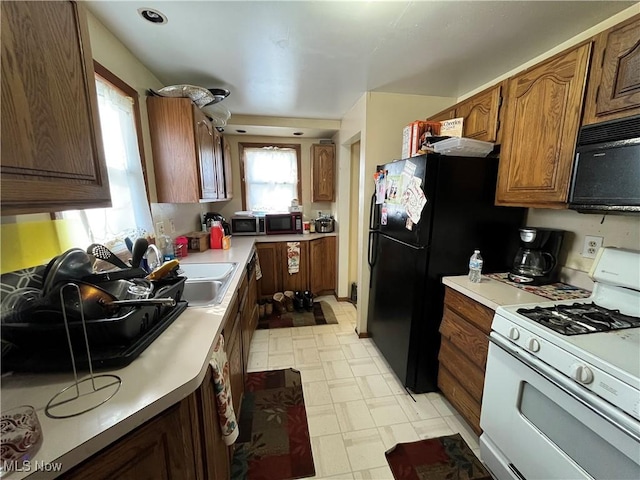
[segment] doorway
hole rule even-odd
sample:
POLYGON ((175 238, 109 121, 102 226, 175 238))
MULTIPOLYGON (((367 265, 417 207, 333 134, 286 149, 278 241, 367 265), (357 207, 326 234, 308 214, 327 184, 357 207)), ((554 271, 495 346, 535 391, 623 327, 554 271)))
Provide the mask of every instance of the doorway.
POLYGON ((358 273, 358 258, 359 254, 358 241, 358 227, 360 223, 360 218, 358 205, 359 199, 359 182, 360 160, 360 140, 351 145, 350 150, 350 194, 349 207, 350 211, 349 240, 349 262, 348 275, 350 290, 350 299, 355 302, 355 294, 353 285, 357 285, 358 273))

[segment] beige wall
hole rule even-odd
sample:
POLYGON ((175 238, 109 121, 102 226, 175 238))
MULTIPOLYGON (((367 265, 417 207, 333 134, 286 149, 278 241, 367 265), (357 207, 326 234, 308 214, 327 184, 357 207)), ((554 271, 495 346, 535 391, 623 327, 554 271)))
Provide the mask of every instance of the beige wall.
MULTIPOLYGON (((341 225, 349 225, 349 231, 354 221, 358 223, 358 217, 354 218, 350 209, 351 189, 351 146, 356 142, 360 142, 366 131, 366 110, 368 94, 364 94, 349 110, 342 119, 339 130, 333 138, 336 144, 337 166, 338 175, 336 180, 337 202, 337 217, 341 225)), ((349 263, 355 259, 349 259, 349 235, 338 235, 338 265, 337 269, 338 279, 338 297, 343 298, 349 296, 349 263)), ((364 245, 361 230, 357 224, 356 228, 358 245, 364 245)), ((361 142, 359 165, 363 164, 364 153, 361 142)), ((359 271, 359 256, 355 260, 359 271)), ((359 186, 359 178, 355 183, 359 186)))

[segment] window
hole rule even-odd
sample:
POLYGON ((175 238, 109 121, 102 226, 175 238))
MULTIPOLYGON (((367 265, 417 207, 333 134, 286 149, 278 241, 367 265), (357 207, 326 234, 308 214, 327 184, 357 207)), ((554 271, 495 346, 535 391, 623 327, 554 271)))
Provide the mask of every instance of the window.
POLYGON ((112 204, 112 208, 104 208, 68 211, 62 212, 62 218, 75 220, 78 245, 100 243, 118 251, 125 237, 136 238, 142 236, 147 236, 153 232, 151 213, 146 193, 140 146, 138 139, 138 127, 137 92, 105 69, 96 63, 96 83, 100 121, 106 160, 112 204))
POLYGON ((269 212, 287 211, 292 199, 298 199, 301 203, 300 158, 300 145, 294 144, 272 144, 274 145, 241 143, 240 148, 242 186, 243 194, 243 210, 269 212))

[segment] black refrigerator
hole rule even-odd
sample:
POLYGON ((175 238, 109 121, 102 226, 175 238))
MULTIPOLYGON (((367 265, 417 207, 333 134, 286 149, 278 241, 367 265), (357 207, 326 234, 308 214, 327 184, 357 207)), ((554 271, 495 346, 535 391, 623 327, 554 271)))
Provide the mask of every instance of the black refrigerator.
POLYGON ((496 207, 494 201, 499 159, 444 156, 429 154, 379 165, 376 172, 376 191, 371 200, 368 262, 371 272, 367 324, 368 333, 403 385, 416 393, 437 391, 438 354, 440 343, 439 325, 442 317, 444 291, 443 276, 467 274, 469 259, 475 249, 479 249, 484 260, 483 273, 505 272, 510 269, 519 244, 518 229, 524 222, 525 209, 513 207, 496 207))

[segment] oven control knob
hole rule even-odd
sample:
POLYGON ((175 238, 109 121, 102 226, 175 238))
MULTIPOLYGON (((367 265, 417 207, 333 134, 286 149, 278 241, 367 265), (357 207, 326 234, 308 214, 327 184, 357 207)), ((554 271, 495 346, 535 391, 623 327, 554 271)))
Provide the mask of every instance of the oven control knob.
POLYGON ((574 364, 571 368, 571 377, 578 382, 584 384, 589 384, 594 381, 594 376, 592 370, 588 367, 584 365, 578 364, 574 364))
POLYGON ((540 349, 540 344, 538 340, 534 338, 529 338, 527 344, 527 349, 533 352, 538 352, 540 349))
POLYGON ((508 335, 511 340, 517 340, 520 336, 519 330, 515 327, 510 327, 509 332, 508 330, 508 335))

